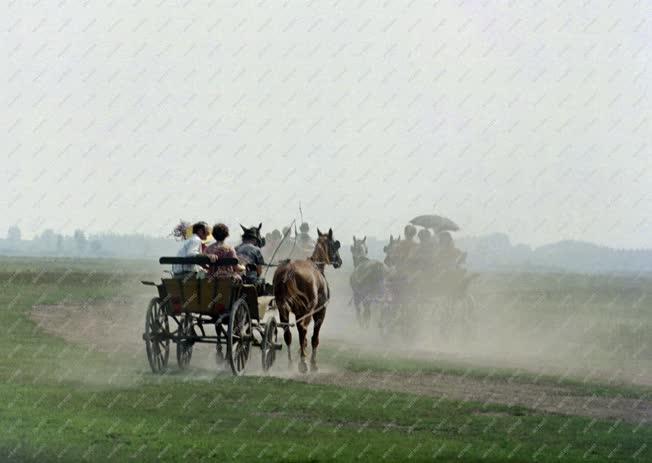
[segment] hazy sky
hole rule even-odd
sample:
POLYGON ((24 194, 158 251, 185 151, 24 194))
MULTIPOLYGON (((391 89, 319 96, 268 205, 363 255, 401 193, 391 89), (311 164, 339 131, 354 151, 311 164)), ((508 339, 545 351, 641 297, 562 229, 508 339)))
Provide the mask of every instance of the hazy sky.
POLYGON ((625 247, 652 247, 652 132, 650 86, 652 82, 652 1, 369 1, 92 1, 5 1, 0 8, 3 54, 1 119, 0 234, 17 222, 27 237, 46 228, 168 234, 178 219, 257 223, 280 227, 298 215, 299 199, 306 219, 348 241, 352 233, 386 236, 397 233, 414 214, 439 213, 455 219, 467 234, 506 231, 515 241, 536 244, 572 238, 625 247))

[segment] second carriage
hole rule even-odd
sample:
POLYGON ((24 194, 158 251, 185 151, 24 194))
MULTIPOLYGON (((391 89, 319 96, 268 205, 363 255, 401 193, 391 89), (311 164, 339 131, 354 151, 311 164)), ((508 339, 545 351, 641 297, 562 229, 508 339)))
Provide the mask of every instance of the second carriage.
MULTIPOLYGON (((434 244, 426 241, 423 255, 414 250, 412 239, 416 233, 415 227, 409 224, 405 231, 407 240, 395 239, 391 235, 389 244, 384 247, 385 257, 384 262, 367 258, 366 237, 358 241, 354 235, 351 250, 354 266, 350 281, 358 322, 363 327, 369 326, 372 311, 378 314, 378 325, 383 335, 398 334, 403 337, 413 335, 417 328, 439 326, 440 336, 446 337, 456 330, 468 333, 474 324, 477 306, 469 288, 470 284, 479 275, 467 272, 464 266, 466 254, 455 249, 448 230, 454 231, 460 228, 453 222, 441 216, 429 215, 416 217, 410 223, 440 232, 445 239, 443 251, 450 251, 447 259, 437 261, 434 244), (412 227, 412 234, 408 237, 408 227, 412 227)), ((422 231, 418 236, 422 243, 422 231)), ((425 239, 431 235, 426 232, 425 239)))
MULTIPOLYGON (((159 284, 147 281, 141 283, 157 287, 158 296, 151 299, 147 308, 143 338, 150 367, 155 374, 167 371, 171 343, 175 344, 177 363, 180 369, 189 367, 195 343, 215 344, 215 355, 218 363, 228 362, 234 375, 243 375, 253 345, 261 348, 262 370, 267 371, 273 365, 277 350, 282 349, 278 339, 278 318, 270 297, 260 293, 260 287, 229 278, 211 278, 197 279, 194 275, 187 278, 163 278, 159 284)), ((206 256, 191 257, 162 257, 158 262, 165 264, 206 265, 210 262, 206 256)), ((221 259, 216 265, 237 265, 237 259, 221 259)))

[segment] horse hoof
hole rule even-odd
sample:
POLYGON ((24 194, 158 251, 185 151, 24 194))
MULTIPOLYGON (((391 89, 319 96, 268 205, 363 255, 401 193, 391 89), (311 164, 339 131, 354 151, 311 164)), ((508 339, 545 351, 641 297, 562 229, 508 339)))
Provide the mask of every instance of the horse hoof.
POLYGON ((306 373, 308 369, 306 362, 300 362, 298 366, 300 374, 301 373, 306 373))
POLYGON ((320 370, 319 369, 316 363, 311 363, 310 368, 311 372, 316 373, 320 370))

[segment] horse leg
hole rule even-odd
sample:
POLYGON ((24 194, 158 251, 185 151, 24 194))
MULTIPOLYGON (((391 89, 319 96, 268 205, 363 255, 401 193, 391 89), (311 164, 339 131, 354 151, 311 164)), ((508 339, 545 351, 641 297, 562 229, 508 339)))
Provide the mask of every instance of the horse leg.
POLYGON ((356 316, 356 320, 357 320, 359 326, 363 325, 362 324, 360 310, 359 303, 357 299, 357 298, 354 297, 354 304, 356 316))
POLYGON ((291 368, 292 366, 291 348, 292 336, 290 328, 288 325, 289 321, 289 312, 285 304, 278 305, 279 314, 279 318, 281 322, 285 325, 283 329, 284 333, 284 339, 288 356, 288 367, 291 368))
POLYGON ((357 293, 354 293, 353 297, 353 301, 355 309, 356 315, 356 319, 358 323, 358 325, 362 327, 363 325, 363 320, 361 314, 361 307, 360 309, 361 302, 360 298, 357 293))
POLYGON ((284 341, 285 341, 288 358, 288 367, 290 368, 292 367, 291 344, 292 340, 292 336, 291 331, 289 327, 285 327, 284 330, 284 341))
POLYGON ((307 329, 303 322, 297 323, 297 325, 299 335, 300 351, 299 370, 302 374, 307 372, 307 366, 305 358, 306 358, 306 341, 307 329))
POLYGON ((370 308, 371 302, 367 299, 366 298, 363 304, 364 309, 363 318, 364 322, 363 323, 364 327, 367 328, 369 327, 371 314, 370 308))
POLYGON ((320 329, 323 323, 325 314, 325 307, 319 312, 314 314, 313 318, 314 322, 313 332, 311 340, 311 345, 312 349, 311 354, 311 362, 310 366, 312 372, 317 372, 318 368, 316 360, 316 356, 317 348, 319 344, 319 337, 320 329))

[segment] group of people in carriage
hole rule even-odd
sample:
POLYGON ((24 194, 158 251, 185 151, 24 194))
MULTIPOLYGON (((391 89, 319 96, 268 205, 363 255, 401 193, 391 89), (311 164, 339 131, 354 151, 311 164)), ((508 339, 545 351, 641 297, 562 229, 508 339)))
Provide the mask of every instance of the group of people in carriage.
POLYGON ((183 278, 228 277, 251 284, 259 284, 265 259, 261 250, 265 245, 265 238, 261 238, 260 233, 262 226, 246 228, 242 226, 241 243, 234 248, 225 242, 230 234, 228 226, 222 223, 217 223, 211 229, 206 222, 201 221, 192 225, 192 232, 190 237, 186 239, 178 252, 176 257, 191 257, 201 255, 207 256, 211 262, 208 266, 179 264, 173 265, 172 270, 174 278, 183 278), (232 265, 215 265, 220 259, 235 258, 241 263, 232 265), (214 239, 208 242, 209 235, 214 239))
POLYGON ((267 244, 263 250, 263 254, 268 260, 272 259, 274 252, 279 256, 289 256, 301 259, 309 257, 314 249, 315 241, 310 235, 310 227, 307 222, 303 222, 299 228, 299 232, 295 232, 295 236, 292 236, 292 231, 291 227, 285 226, 282 231, 275 229, 264 236, 267 244))
MULTIPOLYGON (((334 239, 332 227, 324 234, 317 227, 317 239, 313 240, 309 235, 308 223, 301 224, 301 233, 295 237, 290 252, 281 254, 282 259, 267 263, 263 251, 267 243, 267 237, 261 237, 262 224, 248 228, 240 225, 243 231, 241 243, 234 248, 225 242, 230 233, 228 227, 222 223, 215 224, 211 230, 206 222, 198 222, 191 226, 191 234, 185 233, 185 223, 183 222, 173 230, 173 235, 186 239, 176 257, 206 256, 210 262, 205 266, 199 265, 175 264, 172 269, 173 277, 182 279, 199 278, 230 278, 256 286, 256 296, 273 296, 266 307, 278 309, 278 322, 283 328, 283 337, 288 348, 288 361, 292 360, 289 348, 291 339, 289 314, 293 312, 300 342, 300 358, 299 369, 303 372, 307 371, 306 339, 308 325, 313 322, 313 334, 311 339, 312 353, 310 360, 310 369, 317 370, 316 352, 319 341, 319 332, 330 296, 330 292, 325 274, 325 267, 331 265, 337 269, 343 264, 339 254, 340 242, 334 239), (272 284, 267 283, 263 276, 263 268, 266 264, 276 266, 272 284), (212 234, 213 242, 207 242, 212 234), (293 255, 296 247, 298 252, 293 255)), ((279 248, 291 235, 288 227, 279 241, 276 232, 269 235, 272 252, 267 258, 272 261, 279 248)), ((231 308, 231 315, 236 314, 231 308)))
MULTIPOLYGON (((433 296, 462 294, 469 279, 464 266, 467 254, 456 248, 450 232, 442 227, 429 227, 427 222, 419 232, 413 224, 405 225, 403 238, 391 236, 389 242, 384 248, 385 258, 382 262, 367 257, 366 237, 359 239, 354 236, 351 250, 354 266, 354 270, 349 279, 353 294, 352 300, 356 309, 357 320, 364 326, 369 322, 371 302, 380 302, 395 307, 405 303, 426 301, 433 296)), ((451 230, 455 230, 457 225, 445 223, 451 230)))
POLYGON ((229 278, 248 284, 256 285, 263 292, 267 293, 271 290, 262 278, 263 266, 274 258, 274 251, 278 256, 287 257, 293 254, 297 258, 304 259, 309 257, 314 249, 316 243, 309 234, 310 228, 307 222, 301 224, 299 233, 292 237, 290 227, 283 228, 283 234, 277 229, 261 237, 262 223, 257 226, 247 228, 241 225, 242 230, 241 243, 234 248, 225 242, 230 234, 229 227, 223 223, 217 223, 211 229, 206 222, 202 221, 192 224, 190 236, 186 238, 176 257, 191 257, 201 255, 207 256, 212 264, 204 266, 198 265, 177 264, 172 266, 172 273, 175 278, 212 278, 216 277, 229 278), (237 258, 240 264, 232 265, 216 265, 220 259, 237 258))
POLYGON ((396 274, 406 278, 411 277, 415 279, 426 279, 431 282, 439 280, 448 276, 459 276, 466 258, 466 253, 457 249, 449 231, 432 232, 425 227, 418 231, 414 225, 409 224, 404 227, 404 238, 390 236, 390 242, 384 249, 386 254, 385 264, 394 269, 396 274))

